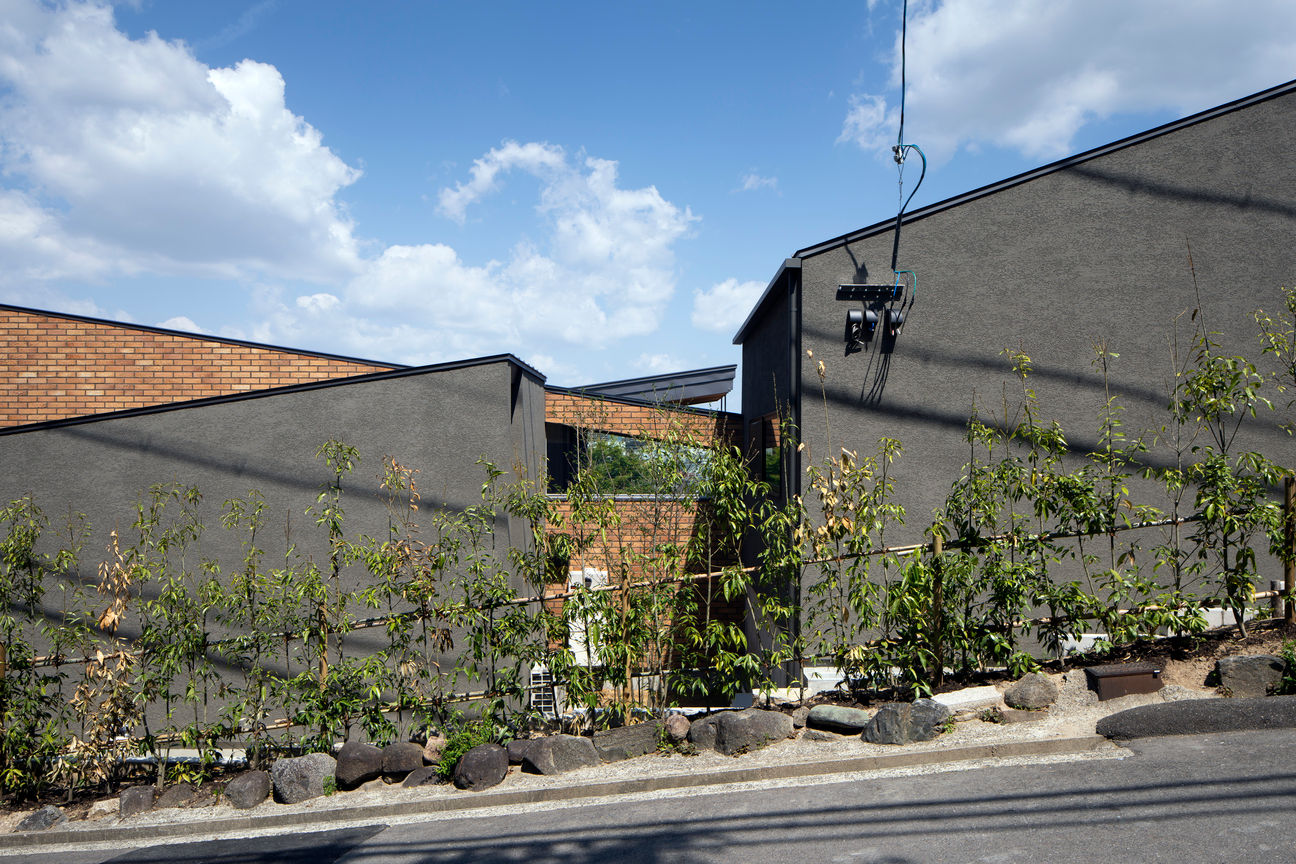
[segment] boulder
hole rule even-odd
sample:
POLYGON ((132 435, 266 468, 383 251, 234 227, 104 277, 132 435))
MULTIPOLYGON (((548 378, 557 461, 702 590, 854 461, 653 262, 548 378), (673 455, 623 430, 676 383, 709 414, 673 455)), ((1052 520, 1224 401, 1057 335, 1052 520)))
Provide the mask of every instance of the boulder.
POLYGON ((382 773, 389 780, 393 782, 400 780, 416 769, 423 767, 424 763, 423 754, 424 748, 417 744, 409 742, 398 742, 389 745, 382 750, 382 773))
POLYGON ((856 735, 860 734, 871 718, 869 713, 865 710, 843 706, 821 704, 813 707, 808 713, 805 723, 809 728, 839 733, 856 735))
POLYGON ((1055 702, 1058 694, 1057 686, 1046 676, 1040 673, 1031 673, 1026 675, 1005 690, 1003 700, 1008 706, 1023 710, 1038 710, 1046 708, 1055 702))
POLYGON ((280 803, 291 804, 325 795, 324 777, 336 777, 336 761, 333 757, 323 753, 312 753, 303 756, 278 760, 272 765, 271 772, 274 799, 280 803))
POLYGON ((813 729, 806 729, 801 736, 802 740, 813 742, 827 742, 843 740, 843 736, 835 733, 813 729))
POLYGON ((68 820, 66 815, 56 807, 47 805, 23 818, 18 824, 14 830, 20 832, 44 831, 65 824, 68 820))
POLYGON ((335 776, 338 787, 345 790, 354 789, 363 783, 381 776, 384 768, 384 752, 375 746, 357 741, 348 741, 337 751, 335 776))
POLYGON ((716 744, 717 728, 721 715, 711 715, 691 722, 689 733, 689 741, 696 747, 700 749, 714 749, 716 744))
POLYGON ((899 745, 932 739, 940 733, 944 725, 953 715, 947 707, 929 699, 920 699, 911 704, 892 704, 882 706, 864 729, 861 738, 868 743, 899 745))
POLYGON ((547 775, 561 774, 573 770, 600 764, 599 754, 594 743, 588 738, 559 734, 535 740, 527 750, 522 763, 523 771, 547 775))
POLYGON ((755 709, 747 709, 720 715, 715 737, 715 749, 724 755, 735 755, 759 749, 789 737, 792 733, 792 721, 789 716, 780 712, 755 709))
POLYGON ((457 788, 473 791, 478 791, 498 785, 506 776, 508 769, 508 761, 506 749, 497 744, 489 743, 477 746, 464 753, 454 771, 453 783, 457 788))
POLYGON ((667 734, 671 742, 677 744, 684 742, 688 739, 691 723, 688 717, 681 714, 672 714, 665 720, 665 726, 667 734))
POLYGON ((171 809, 191 806, 197 794, 197 789, 190 783, 180 783, 168 787, 156 800, 154 805, 155 809, 171 809))
POLYGON ((526 753, 539 739, 514 739, 507 743, 506 748, 508 760, 510 764, 521 765, 525 757, 526 753))
POLYGON ((652 753, 659 749, 663 725, 661 721, 654 720, 649 722, 596 732, 593 737, 593 744, 599 757, 606 762, 619 761, 652 753))
POLYGON ((119 814, 122 820, 153 809, 156 796, 156 789, 152 786, 136 786, 123 790, 119 798, 119 814))
POLYGON ((227 782, 224 788, 224 798, 236 809, 244 810, 257 806, 269 797, 271 789, 271 776, 265 771, 255 770, 246 772, 227 782))
POLYGON ((1241 698, 1263 697, 1271 693, 1280 683, 1285 667, 1285 661, 1278 656, 1265 654, 1258 655, 1236 655, 1220 658, 1215 665, 1221 689, 1227 691, 1230 696, 1241 698))
POLYGON ((795 709, 791 715, 794 728, 800 729, 805 727, 811 710, 810 706, 802 706, 795 709))
POLYGON ((85 817, 85 821, 97 821, 105 818, 118 816, 119 802, 113 799, 101 799, 92 802, 88 811, 85 817))
POLYGON ((426 765, 438 765, 448 739, 441 735, 434 735, 429 737, 423 747, 423 760, 426 765))
POLYGON ((402 788, 412 788, 424 785, 433 785, 439 783, 440 779, 436 765, 428 765, 414 770, 407 775, 401 784, 402 788))

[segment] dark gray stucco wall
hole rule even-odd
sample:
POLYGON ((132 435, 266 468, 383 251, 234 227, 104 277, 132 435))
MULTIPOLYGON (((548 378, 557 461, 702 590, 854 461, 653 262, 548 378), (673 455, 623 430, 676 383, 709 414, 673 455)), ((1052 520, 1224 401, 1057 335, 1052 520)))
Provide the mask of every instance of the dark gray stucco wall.
MULTIPOLYGON (((1103 393, 1101 376, 1093 369, 1093 344, 1100 339, 1121 356, 1112 364, 1111 386, 1126 407, 1125 427, 1130 433, 1164 423, 1175 333, 1181 353, 1187 353, 1194 324, 1185 313, 1199 302, 1209 329, 1221 332, 1225 350, 1260 357, 1253 314, 1258 306, 1277 312, 1280 288, 1296 276, 1296 165, 1289 147, 1296 133, 1296 95, 1284 95, 1137 144, 927 216, 903 227, 898 267, 916 269, 920 280, 917 301, 891 355, 883 353, 879 338, 863 353, 845 356, 842 332, 848 304, 834 299, 837 284, 854 281, 890 282, 891 231, 803 258, 803 346, 827 363, 827 417, 821 405, 813 361, 803 355, 803 435, 815 462, 845 446, 869 454, 883 435, 902 440, 906 452, 893 471, 910 517, 905 533, 915 540, 967 461, 964 426, 975 402, 982 416, 1002 416, 1004 395, 1015 405, 1021 392, 1003 350, 1023 349, 1036 364, 1032 381, 1046 416, 1056 418, 1079 448, 1093 444, 1103 393), (1188 258, 1189 242, 1201 296, 1196 295, 1188 258)), ((1291 466, 1295 447, 1270 415, 1252 424, 1243 443, 1291 466)), ((1155 449, 1149 460, 1166 458, 1155 449)))
MULTIPOLYGON (((344 482, 345 537, 387 537, 388 509, 378 494, 384 455, 420 471, 416 476, 421 499, 416 520, 430 532, 433 512, 441 507, 456 510, 480 503, 484 471, 474 460, 483 456, 511 474, 517 466, 535 477, 542 465, 544 393, 542 381, 508 360, 404 372, 281 393, 0 435, 0 495, 5 502, 30 493, 58 532, 69 512, 85 513, 93 533, 85 540, 80 578, 93 581, 98 563, 105 560, 109 531, 117 530, 128 547, 138 503, 154 483, 196 486, 202 494, 201 518, 206 527, 197 554, 217 561, 226 575, 239 567, 245 535, 228 532, 219 525, 223 502, 258 490, 267 502, 266 527, 259 537, 268 568, 284 561, 286 525, 298 556, 328 567, 327 532, 306 513, 332 474, 315 452, 328 439, 338 439, 359 449, 360 464, 344 482)), ((385 644, 380 629, 357 632, 347 639, 348 653, 368 653, 385 644)), ((523 541, 526 532, 500 518, 496 537, 509 545, 523 541)), ((344 574, 344 587, 351 589, 368 581, 362 565, 352 565, 344 574)), ((46 598, 56 608, 58 591, 46 598)))
MULTIPOLYGON (((783 268, 771 283, 770 293, 758 318, 754 321, 742 344, 742 374, 743 414, 745 426, 755 419, 775 413, 782 415, 790 411, 795 400, 795 389, 793 357, 797 350, 797 334, 795 324, 799 316, 800 270, 783 268)), ((744 429, 745 440, 750 431, 744 429)))

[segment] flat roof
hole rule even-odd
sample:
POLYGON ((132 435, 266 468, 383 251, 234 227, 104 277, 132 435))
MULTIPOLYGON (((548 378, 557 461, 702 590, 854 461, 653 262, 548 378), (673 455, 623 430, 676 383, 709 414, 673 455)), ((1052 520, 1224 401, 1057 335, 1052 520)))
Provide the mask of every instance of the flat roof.
POLYGON ((585 385, 571 389, 581 392, 605 396, 627 397, 655 403, 693 404, 715 401, 732 391, 737 365, 731 364, 720 366, 585 385))

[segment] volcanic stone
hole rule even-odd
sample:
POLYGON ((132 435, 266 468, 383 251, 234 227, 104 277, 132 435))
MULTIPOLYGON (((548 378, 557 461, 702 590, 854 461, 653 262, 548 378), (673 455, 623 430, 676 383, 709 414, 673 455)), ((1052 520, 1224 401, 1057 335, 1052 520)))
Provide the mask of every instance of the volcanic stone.
POLYGON ((384 752, 375 746, 357 741, 348 741, 338 750, 335 772, 335 777, 339 788, 346 790, 353 789, 365 782, 376 778, 382 775, 384 766, 384 752))
POLYGON ((429 737, 423 747, 423 760, 425 764, 432 765, 438 764, 447 742, 446 737, 439 735, 434 735, 429 737))
POLYGON ((454 785, 458 788, 473 791, 478 791, 498 785, 506 776, 508 769, 508 760, 506 750, 498 744, 490 743, 476 746, 464 753, 454 771, 454 785))
POLYGON ((51 805, 47 805, 32 813, 19 822, 15 830, 21 832, 42 831, 65 824, 68 820, 66 815, 59 809, 51 805))
POLYGON ((844 734, 860 734, 871 718, 867 711, 851 707, 822 704, 813 707, 809 712, 805 722, 807 727, 844 734))
POLYGON ((510 764, 521 765, 525 757, 526 753, 530 748, 538 739, 514 739, 507 743, 506 748, 508 760, 510 764))
POLYGON ((599 764, 599 754, 594 743, 588 738, 560 734, 536 739, 527 750, 522 763, 523 770, 528 772, 549 775, 565 773, 574 770, 599 764))
POLYGON ((156 800, 154 805, 155 809, 171 809, 189 806, 193 801, 197 793, 196 789, 192 784, 180 783, 168 787, 156 800))
POLYGON ((659 747, 663 723, 653 721, 596 732, 593 737, 593 744, 599 757, 606 762, 619 761, 645 755, 656 751, 659 747))
POLYGON ((789 716, 780 712, 755 709, 747 709, 721 714, 716 728, 715 749, 724 755, 734 755, 759 749, 786 738, 792 734, 792 721, 789 716))
POLYGON ((137 786, 123 790, 119 799, 119 816, 124 819, 153 809, 157 790, 152 786, 137 786))
POLYGON ((1058 694, 1056 685, 1046 676, 1040 673, 1031 673, 1024 676, 1008 688, 1004 693, 1004 702, 1011 707, 1024 710, 1037 710, 1046 708, 1055 702, 1058 694))
POLYGON ((256 806, 264 801, 269 797, 271 789, 271 779, 268 772, 257 770, 246 772, 231 780, 225 785, 224 796, 235 809, 249 809, 256 806))
POLYGON ((424 785, 433 785, 440 781, 437 765, 429 765, 414 770, 407 775, 401 785, 404 788, 412 788, 424 785))
POLYGON ((1236 655, 1220 658, 1216 664, 1216 669, 1222 689, 1226 689, 1231 696, 1240 698, 1263 697, 1276 689, 1282 678, 1286 662, 1278 656, 1262 654, 1260 655, 1236 655))
POLYGON ((277 760, 271 768, 271 774, 274 798, 279 803, 292 804, 324 795, 324 777, 335 777, 336 763, 333 757, 323 753, 311 753, 304 756, 277 760))
POLYGON ((666 719, 665 724, 667 734, 673 743, 680 743, 688 739, 691 723, 688 717, 681 714, 672 714, 666 719))
POLYGON ((386 778, 393 781, 402 779, 414 770, 423 767, 424 763, 423 754, 424 748, 417 744, 409 742, 399 742, 388 745, 382 752, 382 772, 386 778))
POLYGON ((691 722, 689 733, 689 739, 698 749, 715 749, 718 723, 721 715, 711 715, 691 722))
POLYGON ((863 730, 862 739, 870 743, 900 745, 920 741, 930 740, 940 733, 942 726, 951 718, 951 712, 947 707, 928 699, 920 699, 911 704, 894 704, 882 706, 863 730))

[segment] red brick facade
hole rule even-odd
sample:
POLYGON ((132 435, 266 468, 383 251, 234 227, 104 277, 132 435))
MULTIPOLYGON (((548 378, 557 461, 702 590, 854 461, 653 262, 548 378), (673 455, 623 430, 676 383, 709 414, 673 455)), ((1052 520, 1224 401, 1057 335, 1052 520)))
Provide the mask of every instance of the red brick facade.
POLYGON ((316 354, 237 343, 106 322, 0 307, 0 427, 5 427, 338 378, 389 370, 393 366, 349 361, 316 354))
POLYGON ((700 445, 709 445, 720 439, 735 443, 741 442, 741 418, 737 415, 715 412, 693 411, 602 399, 549 389, 546 393, 546 421, 589 430, 638 437, 659 438, 673 431, 700 445))

